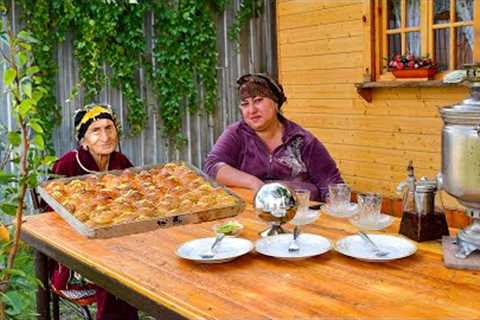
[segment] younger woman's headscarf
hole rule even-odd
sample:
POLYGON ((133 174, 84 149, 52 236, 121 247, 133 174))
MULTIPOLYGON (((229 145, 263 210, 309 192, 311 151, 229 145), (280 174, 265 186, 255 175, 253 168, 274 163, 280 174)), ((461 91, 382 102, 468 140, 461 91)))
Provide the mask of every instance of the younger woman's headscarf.
POLYGON ((273 79, 267 75, 258 73, 253 74, 247 74, 242 76, 236 81, 239 86, 239 95, 241 100, 252 97, 258 96, 267 97, 271 99, 277 103, 279 110, 282 105, 287 99, 284 93, 283 88, 280 84, 273 79))

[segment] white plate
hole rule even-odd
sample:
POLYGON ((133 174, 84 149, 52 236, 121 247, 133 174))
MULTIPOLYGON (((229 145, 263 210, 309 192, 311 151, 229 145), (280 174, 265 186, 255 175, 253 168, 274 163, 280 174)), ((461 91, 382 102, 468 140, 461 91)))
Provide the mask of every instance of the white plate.
POLYGON ((360 215, 356 215, 349 219, 350 223, 359 228, 365 230, 380 230, 385 228, 389 226, 393 223, 394 220, 392 216, 385 214, 381 213, 378 220, 374 222, 365 219, 361 220, 360 215))
POLYGON ((213 258, 202 258, 200 255, 209 249, 215 240, 214 236, 207 238, 203 238, 197 239, 184 243, 177 248, 176 253, 179 257, 201 263, 221 263, 230 261, 249 252, 253 249, 253 245, 251 241, 242 238, 226 237, 217 245, 215 250, 216 254, 213 258))
POLYGON ((322 254, 329 251, 332 247, 331 241, 324 237, 317 235, 305 233, 301 233, 297 238, 297 242, 300 248, 300 251, 289 251, 288 248, 293 238, 293 234, 282 234, 263 238, 256 241, 255 248, 258 253, 276 258, 289 259, 293 260, 306 258, 322 254))
POLYGON ((354 235, 348 236, 339 240, 335 243, 335 250, 347 256, 361 260, 372 262, 384 262, 408 257, 416 252, 416 245, 411 241, 399 236, 376 234, 367 234, 370 238, 380 249, 380 250, 389 252, 389 254, 382 257, 378 257, 373 253, 372 249, 368 243, 358 235, 354 235))
POLYGON ((349 203, 349 204, 342 208, 333 208, 331 207, 327 204, 323 206, 321 210, 328 215, 335 217, 346 218, 347 218, 351 217, 359 212, 359 205, 355 203, 349 203))

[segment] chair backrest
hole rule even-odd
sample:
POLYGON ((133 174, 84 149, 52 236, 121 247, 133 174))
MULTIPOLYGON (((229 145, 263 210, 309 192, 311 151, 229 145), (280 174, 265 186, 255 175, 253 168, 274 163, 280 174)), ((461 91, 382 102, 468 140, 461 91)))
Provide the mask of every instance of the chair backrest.
POLYGON ((47 211, 48 207, 48 205, 40 197, 35 189, 31 188, 29 191, 32 204, 34 210, 32 211, 35 213, 41 213, 47 211))

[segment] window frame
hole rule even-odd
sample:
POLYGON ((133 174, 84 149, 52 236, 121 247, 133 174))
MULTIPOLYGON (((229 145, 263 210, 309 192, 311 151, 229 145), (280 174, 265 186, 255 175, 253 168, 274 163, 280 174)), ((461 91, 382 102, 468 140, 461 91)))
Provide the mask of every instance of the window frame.
POLYGON ((364 14, 362 18, 364 25, 364 35, 370 45, 364 45, 364 56, 365 60, 369 65, 365 67, 364 74, 364 80, 375 81, 387 81, 395 79, 391 72, 385 71, 386 62, 384 58, 388 51, 386 35, 401 32, 401 47, 403 51, 406 46, 406 32, 416 31, 420 31, 421 56, 427 56, 434 57, 434 29, 448 28, 451 34, 449 41, 449 69, 443 72, 440 72, 435 75, 435 79, 442 79, 443 75, 452 70, 456 59, 456 35, 453 31, 462 26, 473 26, 474 37, 473 58, 473 62, 480 63, 480 0, 474 0, 474 5, 473 22, 467 22, 463 21, 457 22, 452 22, 455 15, 455 0, 450 0, 450 22, 446 24, 433 24, 433 0, 420 0, 420 27, 405 27, 406 5, 406 0, 401 0, 401 27, 392 31, 387 31, 387 0, 364 0, 364 14))

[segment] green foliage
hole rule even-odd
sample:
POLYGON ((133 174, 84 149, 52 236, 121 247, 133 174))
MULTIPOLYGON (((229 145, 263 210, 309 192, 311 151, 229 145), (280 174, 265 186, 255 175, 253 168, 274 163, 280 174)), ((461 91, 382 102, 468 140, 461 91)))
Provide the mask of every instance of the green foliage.
MULTIPOLYGON (((5 292, 0 292, 0 299, 6 307, 5 313, 7 319, 24 320, 35 318, 35 293, 40 283, 34 276, 34 264, 32 250, 24 244, 21 244, 15 262, 15 268, 9 269, 2 269, 0 272, 0 278, 10 277, 9 290, 5 292)), ((0 265, 5 265, 8 252, 11 244, 4 242, 0 242, 0 265)))
POLYGON ((243 0, 240 5, 240 8, 237 13, 234 22, 230 28, 229 33, 229 38, 232 40, 236 40, 244 25, 245 25, 254 17, 258 17, 262 14, 263 10, 263 0, 243 0))
MULTIPOLYGON (((205 92, 204 99, 204 108, 209 112, 214 110, 216 99, 216 75, 215 68, 217 60, 215 23, 208 12, 208 4, 204 1, 186 0, 179 2, 177 6, 173 3, 158 1, 153 9, 155 14, 156 23, 155 35, 156 41, 153 53, 154 66, 151 70, 152 78, 159 100, 159 111, 164 123, 164 130, 169 136, 173 136, 181 130, 182 111, 189 107, 193 111, 198 110, 198 90, 196 86, 199 82, 205 92)), ((182 140, 177 137, 176 141, 182 140)))
POLYGON ((34 41, 32 47, 32 52, 36 60, 36 66, 27 71, 32 74, 37 74, 42 77, 42 86, 45 90, 43 98, 39 102, 37 110, 39 122, 37 123, 43 128, 49 154, 54 152, 52 142, 53 133, 55 126, 59 125, 61 119, 60 110, 55 97, 56 84, 55 79, 57 71, 57 66, 54 57, 56 47, 55 44, 59 41, 58 33, 51 31, 55 29, 56 19, 50 15, 49 0, 37 0, 33 2, 28 0, 16 0, 22 5, 24 14, 23 20, 28 22, 28 30, 33 34, 38 41, 34 41))
MULTIPOLYGON (((216 36, 216 15, 228 5, 232 6, 232 1, 220 0, 201 0, 163 1, 143 0, 133 4, 126 0, 94 0, 86 1, 64 0, 18 0, 21 4, 28 30, 32 32, 39 41, 32 45, 37 62, 42 72, 43 85, 47 91, 39 109, 42 127, 45 131, 47 149, 51 140, 51 130, 58 119, 58 108, 55 103, 54 91, 55 87, 56 65, 53 55, 57 44, 65 39, 68 31, 73 35, 74 54, 80 66, 80 81, 85 97, 85 103, 95 100, 107 82, 104 71, 106 65, 111 68, 111 81, 114 86, 121 89, 128 106, 127 120, 129 125, 127 133, 134 136, 144 128, 147 115, 147 107, 138 84, 139 70, 147 71, 159 101, 159 113, 163 121, 165 133, 180 145, 186 139, 180 134, 183 114, 188 107, 195 112, 199 109, 199 92, 201 92, 204 103, 201 107, 208 112, 213 112, 217 100, 216 84, 216 65, 217 61, 216 36), (146 15, 154 13, 153 53, 149 54, 145 38, 144 23, 146 15)), ((243 0, 230 34, 232 39, 251 18, 259 15, 262 9, 262 0, 243 0)))
POLYGON ((44 136, 46 132, 42 115, 39 109, 43 99, 48 93, 48 89, 42 86, 46 82, 41 79, 41 69, 35 65, 33 46, 39 42, 28 32, 22 30, 15 36, 7 23, 7 26, 0 25, 0 38, 8 50, 0 51, 1 57, 6 69, 4 73, 3 82, 6 92, 10 97, 10 107, 16 122, 15 129, 9 131, 1 127, 2 135, 0 139, 0 189, 2 202, 0 204, 1 221, 9 220, 3 216, 13 216, 16 222, 14 230, 10 231, 11 237, 1 222, 0 224, 0 318, 15 319, 30 319, 34 316, 30 311, 37 282, 33 276, 33 270, 25 270, 17 266, 19 262, 23 267, 28 256, 23 254, 20 238, 25 196, 28 188, 36 187, 40 173, 51 164, 52 157, 46 157, 45 142, 44 136), (10 173, 6 171, 7 167, 14 170, 10 173))

